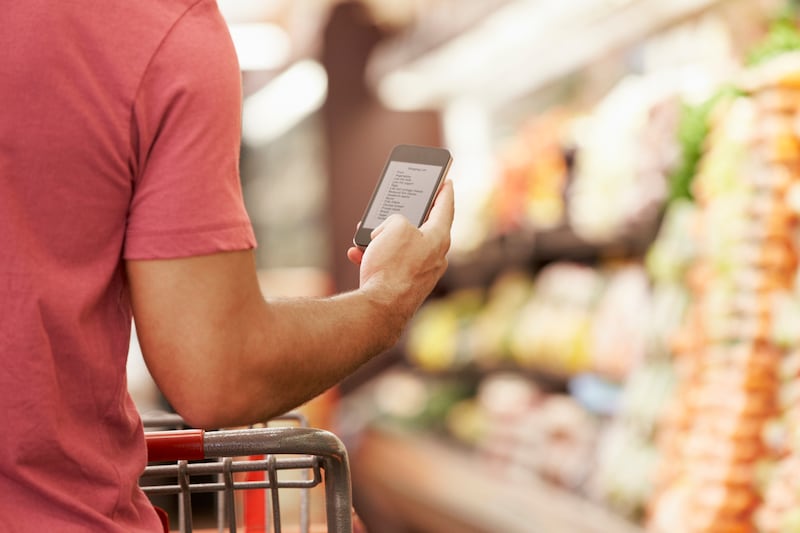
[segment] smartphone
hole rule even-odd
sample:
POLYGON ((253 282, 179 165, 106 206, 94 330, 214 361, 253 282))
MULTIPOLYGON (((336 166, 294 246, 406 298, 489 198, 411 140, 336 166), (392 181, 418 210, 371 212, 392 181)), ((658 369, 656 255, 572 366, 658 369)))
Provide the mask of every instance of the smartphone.
POLYGON ((428 215, 436 195, 444 180, 453 159, 447 149, 433 147, 410 145, 397 145, 391 152, 362 218, 353 240, 354 244, 363 249, 370 243, 372 231, 392 214, 399 213, 418 227, 422 225, 428 215))

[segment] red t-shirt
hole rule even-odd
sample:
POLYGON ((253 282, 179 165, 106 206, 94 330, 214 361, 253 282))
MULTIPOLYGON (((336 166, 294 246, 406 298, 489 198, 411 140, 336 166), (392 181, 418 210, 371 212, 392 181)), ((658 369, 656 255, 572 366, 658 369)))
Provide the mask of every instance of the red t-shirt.
POLYGON ((159 521, 136 482, 146 462, 141 423, 128 394, 124 373, 132 318, 122 260, 188 256, 255 247, 251 225, 244 210, 238 172, 241 91, 239 71, 229 35, 213 0, 64 1, 29 0, 7 3, 0 12, 0 204, 0 528, 20 532, 109 532, 162 531, 159 521))

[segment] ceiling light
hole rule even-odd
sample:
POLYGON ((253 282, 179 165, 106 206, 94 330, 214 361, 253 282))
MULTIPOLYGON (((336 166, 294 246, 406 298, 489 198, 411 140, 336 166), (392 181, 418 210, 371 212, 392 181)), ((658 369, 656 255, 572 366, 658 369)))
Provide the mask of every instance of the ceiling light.
POLYGON ((567 2, 552 0, 517 0, 500 7, 473 28, 419 57, 406 53, 406 61, 401 60, 404 44, 403 40, 391 41, 376 50, 370 62, 369 79, 383 102, 392 109, 410 110, 424 108, 442 108, 452 99, 464 96, 481 101, 492 107, 501 106, 545 86, 549 83, 590 64, 599 57, 634 43, 664 27, 710 8, 723 0, 571 0, 567 2))
POLYGON ((245 100, 243 108, 243 140, 250 145, 263 145, 281 136, 310 114, 318 110, 324 103, 327 93, 327 74, 321 64, 312 60, 304 60, 294 64, 274 79, 263 88, 245 100))
POLYGON ((264 23, 237 23, 229 25, 230 31, 239 61, 241 70, 271 70, 283 66, 290 57, 290 40, 288 34, 280 27, 274 24, 264 23))
POLYGON ((273 20, 285 6, 286 0, 217 0, 218 7, 223 16, 228 23, 248 23, 273 20))

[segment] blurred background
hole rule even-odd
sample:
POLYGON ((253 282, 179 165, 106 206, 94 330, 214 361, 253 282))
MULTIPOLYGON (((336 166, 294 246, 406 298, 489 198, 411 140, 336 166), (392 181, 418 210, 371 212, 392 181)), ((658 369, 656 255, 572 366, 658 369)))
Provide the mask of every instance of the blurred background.
MULTIPOLYGON (((377 533, 600 532, 800 532, 800 288, 797 284, 800 199, 800 41, 797 2, 781 0, 218 0, 239 53, 244 88, 241 175, 246 204, 258 237, 257 259, 265 295, 324 295, 355 288, 359 276, 344 254, 391 146, 402 143, 446 146, 452 153, 457 208, 448 272, 398 344, 337 387, 303 408, 314 425, 332 429, 345 440, 351 455, 355 506, 370 530, 377 533)), ((142 364, 133 340, 130 385, 142 411, 164 407, 142 364)))

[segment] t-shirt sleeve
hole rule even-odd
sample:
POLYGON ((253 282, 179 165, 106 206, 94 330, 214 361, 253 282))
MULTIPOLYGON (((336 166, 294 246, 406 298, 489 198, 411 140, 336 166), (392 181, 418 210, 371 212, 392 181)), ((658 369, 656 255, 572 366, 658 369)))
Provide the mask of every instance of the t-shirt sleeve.
POLYGON ((125 259, 149 259, 187 257, 256 247, 253 230, 244 206, 239 175, 239 163, 241 112, 241 76, 228 30, 213 0, 200 0, 180 18, 165 37, 143 76, 134 104, 131 128, 133 189, 123 254, 125 259))

